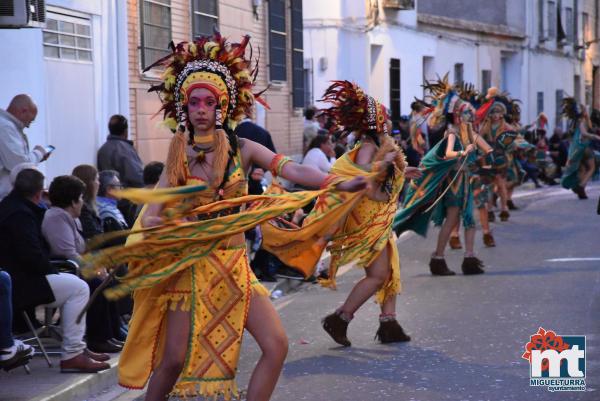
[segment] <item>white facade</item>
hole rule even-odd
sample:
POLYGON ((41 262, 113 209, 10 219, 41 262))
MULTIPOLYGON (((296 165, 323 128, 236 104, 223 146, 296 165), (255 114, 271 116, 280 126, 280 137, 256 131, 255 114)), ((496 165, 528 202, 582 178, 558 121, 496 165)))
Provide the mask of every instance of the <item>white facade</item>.
MULTIPOLYGON (((513 97, 522 100, 522 123, 530 123, 538 114, 538 92, 544 93, 543 110, 549 116, 551 128, 555 123, 557 91, 563 91, 564 96, 584 93, 582 62, 572 44, 559 47, 538 41, 538 10, 534 1, 506 0, 506 17, 511 26, 500 26, 423 14, 414 10, 397 11, 383 8, 380 1, 319 0, 304 0, 304 43, 306 64, 312 67, 312 101, 318 100, 331 80, 346 79, 361 85, 365 90, 388 106, 391 102, 390 81, 390 59, 400 60, 400 114, 410 114, 410 104, 415 98, 423 98, 423 78, 431 80, 448 73, 452 83, 456 80, 455 72, 462 71, 462 80, 475 84, 480 90, 484 85, 484 75, 489 71, 490 84, 510 93, 513 97), (575 81, 580 84, 579 93, 574 90, 575 81), (374 4, 378 4, 377 10, 370 7, 374 4), (582 77, 577 82, 575 76, 582 77)), ((562 0, 562 7, 573 7, 573 0, 562 0)))
POLYGON ((45 28, 0 29, 0 56, 3 61, 0 65, 3 89, 0 93, 0 107, 6 108, 12 97, 20 93, 30 94, 38 106, 38 116, 26 131, 31 145, 53 145, 57 148, 48 161, 39 165, 47 177, 47 182, 57 175, 69 174, 77 164, 96 164, 96 152, 107 136, 107 125, 110 115, 117 113, 127 115, 129 107, 128 98, 126 3, 119 0, 48 0, 47 5, 47 19, 50 24, 45 28))

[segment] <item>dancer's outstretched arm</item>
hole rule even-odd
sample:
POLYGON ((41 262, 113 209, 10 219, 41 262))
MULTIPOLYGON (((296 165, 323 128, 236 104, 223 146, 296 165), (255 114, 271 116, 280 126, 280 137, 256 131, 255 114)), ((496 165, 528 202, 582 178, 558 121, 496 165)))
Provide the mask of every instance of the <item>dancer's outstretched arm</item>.
MULTIPOLYGON (((327 183, 328 175, 312 167, 293 162, 289 162, 284 164, 279 173, 281 177, 298 184, 309 187, 317 188, 327 183)), ((277 155, 267 148, 255 142, 245 139, 240 139, 240 147, 246 172, 251 164, 255 164, 266 170, 270 170, 274 159, 277 155)), ((335 187, 340 191, 353 192, 360 191, 366 187, 368 181, 363 177, 357 177, 353 179, 339 184, 335 187)))

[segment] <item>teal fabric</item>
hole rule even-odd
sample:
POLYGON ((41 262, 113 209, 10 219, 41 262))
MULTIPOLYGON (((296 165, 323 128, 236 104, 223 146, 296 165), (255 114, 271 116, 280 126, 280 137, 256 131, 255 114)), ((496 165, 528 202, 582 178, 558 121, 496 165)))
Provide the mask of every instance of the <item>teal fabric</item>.
MULTIPOLYGON (((424 212, 430 207, 446 188, 450 182, 456 175, 462 159, 454 159, 446 160, 444 157, 447 144, 447 137, 441 141, 424 156, 419 167, 423 174, 421 178, 412 181, 405 197, 404 207, 398 211, 394 219, 393 228, 398 235, 405 231, 411 230, 422 236, 426 236, 428 229, 429 221, 433 219, 436 225, 440 225, 446 215, 446 208, 450 206, 461 206, 464 227, 473 227, 475 223, 473 216, 473 198, 469 178, 469 165, 475 162, 476 156, 474 152, 470 154, 466 165, 453 185, 457 190, 448 190, 443 199, 430 212, 424 212)), ((464 149, 457 136, 454 147, 455 152, 464 149)))
POLYGON ((569 151, 567 163, 561 179, 561 185, 567 189, 572 189, 579 185, 579 181, 578 170, 590 143, 589 140, 582 140, 580 129, 578 126, 575 130, 571 143, 569 147, 569 151))

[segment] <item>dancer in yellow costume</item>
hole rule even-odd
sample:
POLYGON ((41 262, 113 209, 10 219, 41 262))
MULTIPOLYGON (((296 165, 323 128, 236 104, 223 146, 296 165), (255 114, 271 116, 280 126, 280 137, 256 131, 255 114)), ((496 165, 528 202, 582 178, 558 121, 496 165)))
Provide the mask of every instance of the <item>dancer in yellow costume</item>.
POLYGON ((302 227, 295 229, 282 229, 268 223, 263 225, 263 246, 275 254, 286 264, 301 269, 307 277, 312 273, 319 258, 326 247, 332 254, 329 272, 330 278, 320 282, 325 286, 335 288, 335 277, 339 266, 354 261, 365 270, 366 276, 353 288, 346 301, 337 311, 324 318, 323 327, 336 342, 345 346, 352 345, 347 336, 347 328, 355 313, 369 298, 377 293, 376 300, 381 306, 380 325, 376 335, 380 341, 386 343, 410 340, 396 320, 395 309, 396 297, 401 290, 399 257, 391 225, 398 203, 398 199, 405 177, 416 177, 420 175, 417 168, 406 167, 403 153, 388 134, 389 124, 388 114, 383 106, 357 86, 347 81, 335 81, 326 91, 322 101, 333 104, 325 113, 343 127, 346 133, 354 132, 359 142, 354 148, 336 161, 330 172, 340 177, 373 176, 373 180, 369 191, 347 203, 349 207, 335 224, 323 224, 331 210, 332 194, 321 195, 313 211, 306 219, 302 227))
POLYGON ((160 92, 166 123, 176 132, 169 149, 166 169, 155 191, 134 190, 124 191, 123 196, 137 202, 149 203, 135 227, 126 246, 111 248, 87 255, 87 260, 91 266, 112 266, 129 261, 129 273, 108 294, 116 297, 134 289, 134 309, 127 340, 119 364, 119 384, 131 388, 143 388, 149 380, 146 401, 163 401, 171 394, 184 397, 223 395, 226 400, 239 395, 234 381, 244 327, 254 337, 263 353, 251 377, 247 392, 247 401, 265 401, 269 399, 277 382, 287 351, 287 339, 277 313, 267 297, 267 291, 258 282, 249 268, 243 232, 262 221, 299 208, 323 192, 318 191, 289 195, 247 196, 246 172, 253 163, 294 182, 313 187, 337 183, 337 190, 363 191, 365 184, 363 177, 343 183, 312 168, 296 164, 254 142, 235 138, 231 126, 248 114, 255 98, 251 90, 255 75, 245 54, 249 36, 238 44, 229 44, 217 33, 213 38, 204 38, 172 47, 173 53, 154 64, 166 67, 163 82, 150 89, 160 92), (239 209, 251 203, 255 206, 245 211, 239 209))

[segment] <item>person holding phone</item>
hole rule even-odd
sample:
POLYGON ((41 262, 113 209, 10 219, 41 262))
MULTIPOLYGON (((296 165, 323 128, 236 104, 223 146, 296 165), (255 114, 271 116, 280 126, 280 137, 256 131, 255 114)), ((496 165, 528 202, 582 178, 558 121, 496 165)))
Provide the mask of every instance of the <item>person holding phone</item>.
POLYGON ((24 132, 36 118, 38 110, 36 105, 29 95, 23 94, 19 94, 12 99, 6 110, 0 108, 0 200, 4 198, 11 190, 10 175, 12 169, 16 166, 22 163, 32 163, 36 164, 45 161, 49 156, 54 147, 45 148, 37 144, 31 151, 27 136, 24 132))

